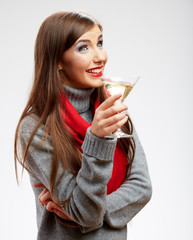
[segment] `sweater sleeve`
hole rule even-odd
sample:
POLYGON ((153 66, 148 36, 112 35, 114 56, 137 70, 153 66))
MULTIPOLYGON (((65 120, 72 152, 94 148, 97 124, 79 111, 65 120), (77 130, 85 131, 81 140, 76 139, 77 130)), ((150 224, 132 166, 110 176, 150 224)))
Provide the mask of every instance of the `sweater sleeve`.
POLYGON ((131 173, 128 179, 121 185, 119 189, 107 196, 107 208, 106 213, 104 219, 111 227, 116 228, 122 228, 147 204, 151 197, 152 193, 152 187, 147 165, 145 153, 144 152, 136 132, 134 129, 134 136, 136 147, 135 155, 134 160, 132 166, 131 173))
MULTIPOLYGON (((109 140, 101 139, 91 134, 89 128, 82 146, 83 152, 81 169, 76 177, 69 171, 65 170, 57 188, 57 195, 60 200, 64 201, 72 194, 70 200, 65 204, 64 209, 76 223, 80 226, 80 230, 84 233, 90 231, 100 228, 103 224, 104 219, 104 215, 106 211, 106 186, 112 174, 113 158, 116 145, 116 140, 109 140)), ((30 145, 30 150, 31 154, 28 155, 27 162, 29 169, 39 180, 42 183, 50 190, 50 177, 52 158, 52 153, 53 149, 51 145, 50 141, 40 143, 43 135, 43 129, 39 128, 30 145), (39 143, 38 149, 34 150, 38 145, 39 143)), ((22 149, 25 149, 32 131, 30 129, 34 127, 28 119, 27 123, 22 124, 20 136, 20 141, 22 149)), ((58 173, 62 172, 62 168, 61 166, 58 173)))

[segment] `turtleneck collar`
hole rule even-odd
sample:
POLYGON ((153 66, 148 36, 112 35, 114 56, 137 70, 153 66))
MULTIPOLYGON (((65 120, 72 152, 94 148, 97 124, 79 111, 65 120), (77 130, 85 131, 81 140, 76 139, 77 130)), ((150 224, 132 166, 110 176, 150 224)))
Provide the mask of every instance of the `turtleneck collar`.
POLYGON ((92 93, 94 90, 94 88, 84 89, 78 89, 72 88, 68 86, 64 85, 66 97, 67 97, 69 101, 73 106, 79 114, 83 113, 89 110, 90 106, 90 97, 92 93))

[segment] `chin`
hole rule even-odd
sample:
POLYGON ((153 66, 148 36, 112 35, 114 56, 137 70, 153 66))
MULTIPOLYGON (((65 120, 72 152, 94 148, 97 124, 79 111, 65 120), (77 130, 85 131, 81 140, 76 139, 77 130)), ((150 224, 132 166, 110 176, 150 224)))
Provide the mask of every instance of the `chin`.
POLYGON ((100 78, 98 77, 94 77, 90 78, 86 78, 84 83, 82 84, 82 88, 97 88, 102 86, 103 84, 100 78))
POLYGON ((92 85, 94 85, 91 87, 96 88, 101 87, 103 84, 101 80, 100 79, 96 79, 93 83, 92 85))

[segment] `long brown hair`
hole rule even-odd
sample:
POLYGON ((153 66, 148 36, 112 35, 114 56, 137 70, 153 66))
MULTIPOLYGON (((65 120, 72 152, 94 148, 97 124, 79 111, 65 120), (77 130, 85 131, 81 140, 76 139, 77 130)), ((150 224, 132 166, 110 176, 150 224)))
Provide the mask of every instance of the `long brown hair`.
MULTIPOLYGON (((61 118, 60 111, 60 93, 63 92, 65 94, 61 79, 60 73, 58 70, 58 65, 65 51, 71 47, 81 35, 97 24, 102 32, 102 26, 93 18, 85 14, 77 12, 58 12, 48 17, 42 24, 39 30, 36 40, 34 59, 35 57, 34 81, 32 89, 26 106, 22 114, 17 127, 15 137, 15 168, 17 181, 18 181, 17 162, 19 162, 24 168, 30 172, 25 164, 29 151, 29 147, 38 129, 41 125, 44 125, 44 136, 50 136, 53 149, 52 163, 52 167, 50 175, 50 189, 51 195, 54 201, 59 204, 62 204, 56 196, 56 186, 58 183, 56 180, 60 163, 62 163, 63 173, 66 168, 76 176, 81 166, 81 154, 77 147, 74 139, 61 118), (17 146, 18 142, 19 129, 21 121, 27 116, 33 114, 37 115, 39 119, 30 137, 23 156, 20 159, 17 146)), ((133 139, 121 139, 118 144, 120 144, 123 150, 128 156, 130 164, 130 169, 134 157, 135 149, 135 143, 133 139)), ((101 102, 105 100, 106 96, 103 86, 95 90, 101 102)), ((129 118, 129 122, 123 126, 125 132, 132 133, 133 129, 131 120, 129 118)), ((46 141, 46 137, 42 137, 42 141, 36 148, 36 150, 45 139, 46 141)))

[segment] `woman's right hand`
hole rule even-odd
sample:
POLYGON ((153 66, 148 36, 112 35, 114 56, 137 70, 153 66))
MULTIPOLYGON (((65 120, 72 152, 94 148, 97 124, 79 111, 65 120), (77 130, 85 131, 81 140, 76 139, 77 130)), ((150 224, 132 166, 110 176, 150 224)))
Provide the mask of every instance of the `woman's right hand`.
POLYGON ((117 94, 108 98, 96 109, 93 121, 90 130, 92 134, 98 137, 102 138, 111 134, 123 125, 125 124, 128 119, 128 117, 124 111, 128 109, 126 105, 122 103, 114 103, 119 99, 120 99, 122 95, 121 94, 117 94))

